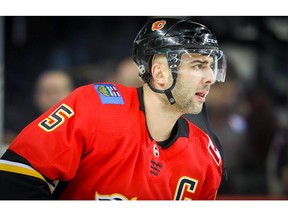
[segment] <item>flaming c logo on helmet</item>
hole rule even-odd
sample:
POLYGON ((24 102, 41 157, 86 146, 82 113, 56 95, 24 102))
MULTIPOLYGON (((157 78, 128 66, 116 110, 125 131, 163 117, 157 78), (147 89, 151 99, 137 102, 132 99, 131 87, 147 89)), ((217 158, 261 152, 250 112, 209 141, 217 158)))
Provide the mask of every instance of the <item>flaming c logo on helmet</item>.
POLYGON ((152 24, 152 28, 151 26, 152 31, 160 30, 165 26, 166 22, 165 20, 159 20, 161 21, 157 21, 152 24))

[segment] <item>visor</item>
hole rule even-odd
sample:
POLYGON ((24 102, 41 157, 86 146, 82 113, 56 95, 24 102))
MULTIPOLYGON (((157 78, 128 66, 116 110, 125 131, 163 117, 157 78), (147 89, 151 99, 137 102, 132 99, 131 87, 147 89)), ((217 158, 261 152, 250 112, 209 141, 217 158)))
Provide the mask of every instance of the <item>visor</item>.
MULTIPOLYGON (((184 64, 194 64, 193 61, 200 58, 198 57, 201 56, 205 56, 206 60, 202 62, 204 68, 205 67, 210 67, 210 68, 213 72, 214 77, 216 81, 220 82, 224 82, 225 80, 226 75, 227 63, 226 58, 223 52, 223 51, 216 49, 211 49, 207 48, 209 49, 192 49, 172 50, 166 51, 166 55, 168 60, 168 63, 172 72, 181 73, 179 69, 179 65, 184 64), (184 54, 189 56, 188 60, 183 56, 184 54), (194 59, 193 60, 193 56, 197 56, 194 54, 198 54, 196 55, 199 56, 194 59)), ((201 64, 200 60, 196 61, 201 64)))

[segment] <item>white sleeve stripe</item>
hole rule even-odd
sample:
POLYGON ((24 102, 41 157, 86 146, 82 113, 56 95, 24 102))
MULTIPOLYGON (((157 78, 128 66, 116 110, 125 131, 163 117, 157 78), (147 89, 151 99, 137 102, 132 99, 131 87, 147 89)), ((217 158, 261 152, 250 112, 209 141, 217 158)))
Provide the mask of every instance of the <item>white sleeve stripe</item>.
POLYGON ((22 174, 36 177, 46 182, 49 188, 51 193, 55 190, 55 187, 51 184, 45 180, 41 173, 31 167, 31 166, 17 162, 8 161, 6 160, 0 159, 0 170, 12 172, 22 174), (31 170, 29 171, 24 171, 26 170, 31 170))

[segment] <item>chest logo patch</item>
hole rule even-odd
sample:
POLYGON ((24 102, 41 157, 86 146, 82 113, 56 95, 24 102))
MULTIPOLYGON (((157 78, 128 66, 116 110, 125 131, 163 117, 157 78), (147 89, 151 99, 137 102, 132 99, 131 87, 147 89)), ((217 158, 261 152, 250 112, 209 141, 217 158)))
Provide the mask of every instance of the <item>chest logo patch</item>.
POLYGON ((134 198, 129 199, 125 196, 121 194, 117 193, 114 193, 110 195, 107 195, 99 194, 97 191, 95 195, 95 200, 102 201, 120 201, 125 200, 123 201, 128 200, 137 200, 137 197, 132 197, 134 198))

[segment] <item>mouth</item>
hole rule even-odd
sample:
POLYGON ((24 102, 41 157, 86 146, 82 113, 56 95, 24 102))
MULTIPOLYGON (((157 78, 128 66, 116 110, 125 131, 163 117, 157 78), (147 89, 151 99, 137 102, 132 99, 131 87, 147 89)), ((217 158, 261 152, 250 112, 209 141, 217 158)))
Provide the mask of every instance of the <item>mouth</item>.
POLYGON ((199 91, 194 94, 197 96, 197 97, 199 101, 204 102, 205 102, 205 99, 208 93, 207 91, 199 91))

